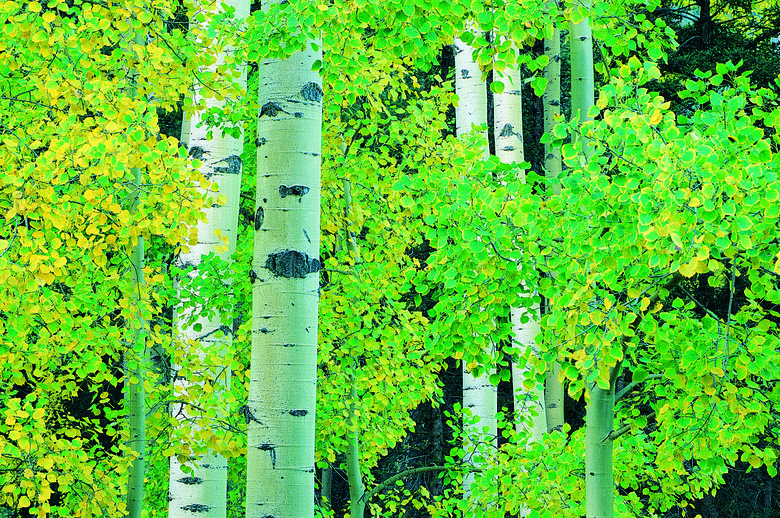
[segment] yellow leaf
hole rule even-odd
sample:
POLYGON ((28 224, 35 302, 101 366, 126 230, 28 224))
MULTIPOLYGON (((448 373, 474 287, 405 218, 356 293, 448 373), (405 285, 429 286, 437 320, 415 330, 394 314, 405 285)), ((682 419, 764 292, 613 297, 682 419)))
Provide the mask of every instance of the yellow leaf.
POLYGON ((52 11, 48 11, 42 15, 43 18, 45 22, 49 23, 53 22, 56 18, 56 14, 52 11))
POLYGON ((37 2, 30 2, 28 5, 28 10, 31 12, 40 12, 41 10, 41 4, 37 2))
POLYGON ((661 122, 662 118, 662 113, 658 110, 656 110, 650 118, 650 122, 652 125, 656 125, 661 122))
POLYGON ((32 415, 34 420, 42 420, 45 414, 45 409, 41 408, 37 408, 33 413, 32 415))
POLYGON ((30 507, 31 503, 28 497, 24 495, 19 498, 17 506, 18 505, 19 508, 25 508, 30 507))
POLYGON ((680 266, 679 270, 682 275, 689 278, 693 276, 697 272, 698 262, 696 259, 692 259, 692 260, 684 265, 680 266))

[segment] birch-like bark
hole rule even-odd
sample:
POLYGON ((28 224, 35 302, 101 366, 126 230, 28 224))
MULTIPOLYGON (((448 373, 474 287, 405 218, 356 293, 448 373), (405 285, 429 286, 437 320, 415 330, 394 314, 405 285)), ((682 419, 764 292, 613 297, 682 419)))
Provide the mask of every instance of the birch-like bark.
MULTIPOLYGON (((478 63, 473 58, 473 49, 456 37, 455 42, 455 63, 456 93, 460 101, 456 109, 456 134, 460 136, 471 131, 474 125, 487 126, 487 92, 478 63)), ((487 426, 487 434, 492 437, 497 437, 497 424, 495 416, 497 409, 497 387, 490 383, 489 377, 493 370, 488 371, 478 377, 473 376, 464 362, 462 367, 463 383, 463 407, 471 410, 472 414, 479 417, 479 421, 476 425, 466 424, 465 428, 466 432, 481 433, 487 426)), ((470 494, 470 488, 475 476, 470 472, 464 479, 464 492, 466 499, 470 494)), ((489 150, 487 146, 487 128, 483 133, 485 144, 481 154, 485 160, 489 157, 489 150)), ((465 444, 467 460, 473 453, 474 446, 465 444)))
MULTIPOLYGON (((500 73, 494 70, 494 77, 504 83, 503 93, 494 93, 494 131, 496 155, 504 163, 521 163, 525 161, 523 135, 522 78, 520 66, 508 66, 504 72, 500 73)), ((546 416, 544 410, 544 392, 541 386, 529 390, 522 385, 527 369, 519 368, 517 361, 512 361, 512 372, 514 403, 516 418, 516 430, 521 433, 525 430, 529 431, 529 443, 540 440, 547 429, 546 416)), ((511 318, 516 345, 522 357, 530 349, 537 354, 535 339, 540 330, 538 321, 534 320, 523 306, 511 309, 511 318)), ((525 171, 521 170, 521 180, 525 181, 525 171)), ((518 52, 517 48, 513 47, 514 52, 518 52)))
MULTIPOLYGON (((214 129, 212 138, 208 140, 202 112, 196 112, 182 122, 182 143, 186 145, 191 158, 201 161, 201 174, 216 184, 218 191, 210 191, 213 197, 224 196, 226 203, 205 208, 207 220, 197 223, 198 241, 179 257, 179 265, 195 267, 188 275, 193 279, 201 275, 199 268, 205 255, 214 254, 227 262, 235 251, 237 236, 239 201, 241 188, 243 137, 235 138, 214 129)), ((170 458, 169 498, 169 518, 190 518, 195 513, 204 518, 225 518, 227 508, 227 460, 221 455, 212 451, 193 460, 194 471, 185 472, 177 456, 170 458)), ((200 316, 201 308, 189 304, 189 296, 179 289, 179 299, 184 311, 174 313, 174 326, 176 335, 185 350, 191 347, 197 348, 197 358, 204 359, 208 350, 215 352, 216 357, 224 356, 232 345, 232 326, 233 314, 216 314, 211 317, 200 316), (196 332, 196 324, 200 324, 200 330, 196 332)), ((212 365, 213 372, 206 372, 206 378, 214 378, 219 391, 228 389, 230 381, 230 369, 226 366, 212 365)), ((186 404, 176 404, 171 407, 172 415, 182 421, 182 426, 192 426, 197 417, 186 404)), ((178 375, 174 381, 175 393, 187 401, 189 391, 200 391, 199 385, 178 375)), ((223 5, 235 7, 235 17, 240 20, 249 16, 250 4, 248 0, 230 0, 223 5)), ((208 95, 203 95, 201 85, 195 84, 194 102, 204 96, 207 109, 224 105, 226 101, 219 101, 208 95)), ((210 72, 223 62, 232 49, 226 49, 206 72, 210 72)), ((239 81, 242 90, 246 88, 246 75, 243 69, 239 81)), ((173 373, 179 372, 179 366, 173 364, 173 373)), ((230 290, 229 280, 225 285, 225 290, 230 290)))
MULTIPOLYGON (((571 61, 571 91, 572 119, 578 119, 580 124, 589 119, 588 111, 594 103, 594 80, 593 45, 589 18, 585 17, 580 23, 570 23, 569 30, 571 61)), ((582 0, 582 6, 589 10, 590 6, 589 0, 582 0)))
POLYGON ((247 491, 246 518, 309 518, 314 516, 314 448, 319 285, 320 187, 320 158, 323 91, 319 74, 311 68, 322 55, 320 42, 313 42, 318 50, 298 51, 285 60, 266 60, 259 64, 259 105, 257 141, 258 172, 257 177, 254 257, 251 276, 253 283, 253 330, 248 414, 247 491))
MULTIPOLYGON (((544 132, 550 134, 560 114, 561 86, 561 56, 560 33, 557 27, 553 31, 552 36, 544 39, 544 51, 550 61, 544 71, 544 76, 547 80, 547 86, 542 99, 544 110, 544 132)), ((562 428, 564 423, 564 388, 558 377, 560 372, 560 363, 554 362, 549 364, 545 384, 545 406, 548 431, 562 428)), ((559 147, 551 146, 548 141, 544 146, 544 164, 546 177, 554 180, 558 178, 561 172, 561 156, 559 147)), ((554 194, 560 194, 560 188, 556 185, 554 189, 554 194)))

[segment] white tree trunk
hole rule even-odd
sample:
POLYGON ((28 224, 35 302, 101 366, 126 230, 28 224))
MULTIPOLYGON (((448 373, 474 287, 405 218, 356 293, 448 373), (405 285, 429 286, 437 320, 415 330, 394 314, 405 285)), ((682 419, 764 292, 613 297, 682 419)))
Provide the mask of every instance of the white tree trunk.
MULTIPOLYGON (((218 191, 212 193, 213 198, 224 196, 226 203, 205 208, 207 220, 197 224, 198 242, 181 254, 179 260, 182 265, 193 265, 191 277, 198 277, 202 257, 212 253, 227 261, 234 254, 237 236, 239 201, 241 186, 243 138, 234 138, 215 129, 211 139, 207 138, 207 126, 201 126, 203 113, 197 112, 183 122, 182 139, 191 157, 202 162, 201 173, 218 186, 218 191)), ((184 472, 176 455, 170 458, 169 505, 169 518, 191 518, 194 513, 203 518, 225 518, 226 512, 228 462, 222 455, 212 452, 193 460, 194 472, 184 472)), ((188 307, 187 296, 180 291, 179 299, 185 310, 182 314, 175 312, 174 321, 176 335, 185 351, 191 347, 198 348, 197 357, 203 360, 206 350, 211 350, 222 356, 230 348, 232 340, 232 314, 217 314, 210 318, 199 316, 200 307, 188 307), (200 324, 200 330, 196 331, 195 324, 200 324)), ((207 366, 205 376, 215 380, 215 386, 221 391, 229 387, 230 371, 226 366, 207 366)), ((198 416, 188 405, 176 404, 171 407, 172 415, 182 421, 183 426, 192 426, 198 416)), ((176 396, 186 398, 189 390, 200 391, 201 387, 185 378, 177 376, 174 382, 176 396)), ((236 8, 236 18, 243 19, 249 15, 250 4, 248 0, 232 0, 224 3, 236 8)), ((197 84, 194 94, 195 103, 204 95, 207 109, 226 103, 205 95, 197 84)), ((218 56, 214 68, 223 61, 230 48, 218 56)), ((239 82, 246 89, 246 77, 243 70, 239 82)), ((189 372, 197 372, 198 366, 190 366, 189 372)), ((178 372, 180 366, 173 365, 173 373, 178 372)))
MULTIPOLYGON (((520 66, 509 66, 502 74, 494 70, 494 80, 500 80, 505 84, 502 93, 494 93, 494 129, 496 154, 503 163, 520 163, 525 162, 523 138, 522 79, 520 66)), ((523 384, 528 368, 520 368, 517 359, 511 363, 516 427, 518 433, 528 435, 528 444, 542 439, 547 427, 544 405, 544 391, 541 385, 529 390, 523 384)), ((519 356, 525 356, 537 353, 535 338, 540 329, 538 320, 534 320, 524 307, 511 308, 511 319, 515 340, 514 345, 519 351, 519 356)), ((524 507, 520 509, 520 516, 527 516, 529 509, 524 507)), ((521 180, 525 181, 525 174, 523 169, 521 180)), ((517 48, 512 49, 517 52, 517 48)), ((538 306, 536 310, 538 316, 538 306)))
POLYGON ((253 271, 253 332, 248 410, 247 494, 246 518, 311 518, 314 514, 314 451, 319 281, 320 152, 321 148, 322 90, 319 74, 311 70, 315 61, 321 59, 322 51, 310 48, 295 53, 286 60, 265 60, 259 66, 258 161, 253 271))
MULTIPOLYGON (((588 110, 594 103, 594 82, 593 45, 591 31, 588 17, 577 23, 570 23, 569 30, 571 61, 571 92, 572 118, 579 118, 580 124, 588 119, 588 110)), ((590 4, 588 0, 584 0, 582 4, 586 9, 590 9, 590 4)))
MULTIPOLYGON (((485 141, 483 152, 483 159, 489 158, 489 150, 487 144, 487 92, 480 68, 473 58, 473 48, 455 38, 455 65, 456 91, 459 101, 456 111, 456 133, 460 136, 471 131, 474 124, 485 127, 483 134, 485 141)), ((489 382, 489 377, 495 370, 488 371, 479 377, 474 377, 469 371, 464 361, 462 368, 463 382, 463 407, 471 410, 472 414, 481 417, 477 425, 466 424, 465 428, 466 432, 482 432, 487 426, 487 434, 493 437, 495 444, 497 435, 497 424, 495 416, 497 409, 497 387, 489 382)), ((474 475, 468 474, 464 480, 464 495, 468 498, 474 475)), ((474 445, 465 445, 467 461, 471 456, 474 445)))
MULTIPOLYGON (((494 129, 496 154, 503 163, 521 163, 525 161, 523 142, 522 77, 520 68, 510 66, 502 73, 494 72, 494 79, 504 82, 504 89, 502 93, 494 93, 494 129)), ((531 431, 529 442, 540 440, 546 429, 546 417, 544 413, 544 395, 543 388, 539 387, 529 390, 522 385, 527 369, 520 369, 516 361, 512 361, 512 372, 514 403, 517 420, 516 428, 518 432, 527 429, 531 431)), ((511 309, 511 319, 517 347, 521 350, 520 355, 525 355, 529 348, 536 352, 535 339, 540 330, 538 321, 533 320, 523 307, 511 309)), ((526 179, 523 170, 521 180, 526 179)))

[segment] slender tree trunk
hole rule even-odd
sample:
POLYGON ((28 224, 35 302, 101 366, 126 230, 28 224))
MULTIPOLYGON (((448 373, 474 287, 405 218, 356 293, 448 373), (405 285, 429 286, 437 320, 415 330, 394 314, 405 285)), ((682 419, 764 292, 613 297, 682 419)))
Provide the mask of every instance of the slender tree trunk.
MULTIPOLYGON (((544 51, 550 61, 544 71, 544 75, 547 80, 547 87, 542 99, 544 110, 544 132, 550 134, 560 114, 561 84, 560 65, 561 57, 560 33, 557 27, 553 29, 551 37, 544 39, 544 51)), ((549 364, 545 384, 545 400, 548 431, 562 428, 564 423, 564 414, 563 410, 564 388, 558 377, 560 372, 560 365, 556 362, 549 364)), ((561 174, 561 161, 560 148, 551 146, 549 142, 544 144, 544 164, 546 177, 556 179, 561 174)), ((555 185, 554 194, 560 193, 560 188, 555 185)))
POLYGON ((321 42, 317 43, 317 52, 310 47, 283 60, 266 60, 259 64, 258 160, 254 256, 251 278, 253 282, 253 332, 248 413, 247 491, 246 517, 309 518, 314 516, 314 450, 317 348, 317 320, 319 295, 320 163, 322 107, 321 79, 311 66, 322 57, 321 42))
MULTIPOLYGON (((346 462, 348 483, 350 495, 350 518, 363 518, 365 513, 365 504, 364 497, 365 489, 360 464, 360 422, 357 417, 355 408, 358 398, 355 373, 359 367, 357 360, 352 365, 353 370, 348 407, 348 415, 346 462)), ((342 182, 344 194, 344 233, 346 245, 352 257, 355 272, 358 276, 361 262, 360 254, 355 235, 349 230, 349 216, 352 209, 352 199, 351 182, 345 178, 342 182)))
POLYGON ((595 384, 590 390, 586 416, 586 457, 585 461, 586 481, 586 518, 612 518, 614 505, 614 488, 612 459, 613 449, 613 441, 609 435, 613 430, 615 394, 614 381, 608 390, 602 389, 595 384))
MULTIPOLYGON (((594 103, 594 77, 593 54, 593 45, 589 19, 585 18, 579 23, 570 23, 570 32, 569 36, 571 56, 571 87, 572 119, 578 118, 580 124, 588 119, 588 111, 594 103)), ((583 0, 582 5, 589 10, 590 6, 589 0, 583 0)))
MULTIPOLYGON (((217 192, 211 191, 213 196, 224 196, 226 203, 205 208, 207 220, 197 224, 198 242, 180 255, 180 264, 194 267, 190 275, 193 279, 200 275, 199 267, 204 256, 213 254, 227 261, 236 249, 239 201, 241 186, 243 137, 235 138, 215 129, 213 137, 208 140, 201 112, 196 112, 183 120, 182 141, 186 146, 191 157, 202 162, 201 173, 218 187, 217 192)), ((191 517, 194 512, 204 518, 225 518, 227 506, 227 460, 217 452, 210 453, 193 459, 194 471, 185 472, 177 456, 170 458, 169 502, 169 517, 191 517)), ((199 349, 196 354, 200 362, 205 363, 206 350, 212 350, 223 357, 232 344, 232 328, 224 322, 232 322, 232 314, 217 314, 210 317, 200 316, 201 308, 187 304, 192 300, 180 291, 179 298, 184 309, 182 313, 176 312, 174 320, 175 332, 186 352, 191 346, 199 349)), ((215 378, 215 384, 221 391, 229 387, 230 371, 223 365, 203 365, 208 378, 215 378)), ((195 383, 186 378, 178 377, 174 381, 176 393, 186 400, 190 391, 200 392, 204 383, 211 384, 211 380, 195 383)), ((186 404, 177 404, 172 407, 172 414, 183 422, 183 426, 190 426, 187 421, 195 421, 197 417, 186 404)), ((249 0, 233 0, 226 3, 236 9, 236 17, 241 20, 249 15, 249 0)), ((206 95, 205 100, 207 108, 222 106, 225 102, 206 95)), ((214 68, 225 61, 228 50, 218 55, 214 68)), ((194 95, 195 103, 203 95, 200 85, 196 85, 194 95)), ((246 88, 246 78, 243 70, 239 80, 242 87, 246 88)), ((174 372, 179 371, 179 366, 174 366, 174 372)), ((186 369, 194 372, 197 368, 186 369)))
MULTIPOLYGON (((494 134, 496 154, 503 163, 521 163, 525 161, 523 135, 522 78, 520 66, 509 66, 502 74, 494 70, 494 79, 500 80, 505 84, 502 93, 494 93, 494 134)), ((544 393, 541 386, 528 391, 523 385, 526 369, 519 368, 517 362, 512 361, 512 375, 515 411, 517 418, 516 431, 530 430, 530 442, 540 440, 547 429, 546 416, 544 410, 544 393)), ((522 355, 530 348, 535 351, 535 339, 540 330, 538 321, 533 320, 523 306, 511 309, 511 319, 517 347, 522 355)), ((525 180, 524 170, 522 180, 525 180)))
MULTIPOLYGON (((522 78, 520 66, 509 66, 502 74, 494 70, 494 79, 500 80, 505 84, 502 93, 494 93, 494 137, 496 154, 503 163, 521 163, 525 161, 523 135, 522 78)), ((528 435, 527 444, 540 440, 547 429, 544 402, 544 391, 541 385, 529 390, 524 385, 525 375, 528 369, 520 367, 517 360, 513 360, 511 365, 516 428, 517 433, 528 435)), ((513 330, 515 347, 519 350, 518 356, 525 356, 530 349, 532 355, 537 353, 535 339, 540 330, 539 322, 530 315, 524 306, 512 308, 510 313, 513 330)), ((519 512, 521 516, 527 516, 531 510, 523 506, 519 512)), ((525 299, 534 294, 524 294, 525 299)), ((525 180, 524 170, 521 179, 525 180)))
POLYGON ((360 467, 359 435, 358 420, 355 413, 355 403, 357 400, 357 391, 353 381, 353 385, 350 392, 349 413, 350 422, 348 426, 347 440, 346 463, 350 497, 350 518, 363 518, 365 513, 365 503, 364 498, 365 488, 360 467))
MULTIPOLYGON (((140 306, 142 302, 141 295, 145 285, 144 271, 145 253, 143 236, 138 236, 136 244, 131 251, 129 275, 138 306, 138 310, 131 324, 131 342, 127 344, 127 349, 124 354, 124 389, 128 415, 129 437, 128 445, 134 457, 129 469, 126 499, 128 518, 140 518, 143 508, 146 441, 145 432, 145 392, 143 383, 146 375, 148 356, 145 337, 146 331, 146 323, 140 306)), ((140 186, 143 180, 140 168, 133 168, 134 186, 140 186)), ((137 189, 131 211, 136 209, 138 199, 137 189)))
POLYGON ((322 503, 321 507, 326 511, 332 510, 332 487, 333 471, 332 467, 329 463, 328 466, 322 470, 321 493, 322 503))
MULTIPOLYGON (((123 357, 124 377, 124 397, 128 415, 128 428, 129 438, 128 443, 133 459, 129 467, 126 500, 128 518, 140 518, 143 511, 146 446, 145 425, 145 391, 144 387, 148 358, 148 353, 146 341, 147 327, 142 308, 145 283, 144 269, 145 263, 145 249, 143 236, 139 234, 130 254, 130 267, 128 273, 136 307, 130 326, 130 340, 126 343, 123 357)), ((131 195, 130 212, 135 213, 139 205, 142 180, 142 170, 135 166, 131 171, 134 189, 131 195)), ((136 96, 136 71, 132 70, 127 74, 131 77, 129 95, 132 98, 136 96)), ((128 38, 128 43, 142 44, 143 35, 136 33, 128 38)))
MULTIPOLYGON (((458 136, 470 132, 473 125, 487 126, 487 92, 480 68, 473 58, 473 48, 456 38, 455 43, 455 63, 456 93, 460 99, 456 111, 456 131, 458 136)), ((497 408, 497 389, 489 380, 490 370, 477 378, 473 376, 464 362, 462 367, 463 377, 463 407, 471 410, 472 414, 480 417, 479 424, 465 426, 467 432, 481 432, 486 426, 488 435, 497 436, 497 425, 495 416, 497 408)), ((470 472, 464 479, 464 492, 467 498, 470 493, 470 487, 474 477, 470 472)), ((489 155, 487 144, 487 129, 483 132, 485 145, 483 149, 483 158, 487 159, 489 155)), ((465 445, 467 459, 472 455, 473 445, 465 445)))

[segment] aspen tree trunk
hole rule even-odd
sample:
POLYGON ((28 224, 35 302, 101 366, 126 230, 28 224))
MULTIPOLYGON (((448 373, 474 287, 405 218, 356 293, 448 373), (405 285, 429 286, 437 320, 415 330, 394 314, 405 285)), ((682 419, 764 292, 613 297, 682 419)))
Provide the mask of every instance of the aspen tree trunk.
POLYGON ((347 473, 350 496, 350 518, 363 518, 365 513, 365 502, 363 498, 365 493, 365 488, 360 467, 359 435, 358 422, 355 412, 355 403, 357 400, 357 391, 353 381, 353 385, 350 392, 349 413, 350 422, 348 426, 346 460, 347 473))
POLYGON ((321 43, 312 41, 317 47, 295 53, 285 60, 266 60, 259 64, 258 164, 257 179, 254 257, 251 277, 253 281, 253 331, 248 412, 247 493, 246 518, 311 518, 314 514, 314 449, 319 282, 320 190, 320 166, 322 103, 321 77, 311 66, 322 57, 321 43))
MULTIPOLYGON (((365 489, 360 466, 360 438, 359 421, 356 414, 355 406, 358 400, 358 394, 356 386, 356 377, 354 373, 358 368, 358 363, 356 360, 353 364, 353 370, 348 407, 348 414, 346 462, 347 474, 350 497, 350 518, 363 518, 365 513, 365 503, 364 499, 365 489)), ((342 183, 344 194, 344 213, 345 217, 344 232, 345 242, 354 262, 354 273, 359 276, 361 260, 360 254, 355 235, 349 230, 349 217, 352 207, 351 181, 344 179, 342 183)), ((341 151, 345 154, 346 148, 342 142, 341 151)))
MULTIPOLYGON (((613 469, 613 441, 624 432, 614 432, 615 385, 622 365, 622 360, 609 368, 608 388, 601 388, 595 383, 590 387, 586 413, 585 460, 586 518, 614 518, 614 497, 615 489, 613 469)), ((681 273, 676 272, 663 288, 657 290, 649 299, 648 308, 654 308, 661 298, 661 293, 667 293, 684 278, 681 273)), ((631 336, 634 336, 644 316, 644 313, 638 318, 631 323, 631 336)))
MULTIPOLYGON (((523 135, 522 78, 520 66, 509 66, 502 74, 494 70, 494 79, 500 80, 505 84, 502 93, 494 93, 494 137, 496 154, 503 163, 521 163, 525 161, 523 135)), ((528 434, 527 444, 541 440, 547 429, 543 385, 529 390, 523 384, 528 367, 520 367, 517 360, 513 360, 511 365, 516 428, 517 433, 528 434)), ((510 316, 513 329, 515 347, 520 351, 518 356, 525 356, 529 349, 537 354, 535 339, 540 330, 539 322, 532 317, 524 307, 511 308, 510 316)), ((520 516, 527 516, 531 511, 524 507, 519 510, 520 516)), ((525 174, 523 170, 521 180, 525 182, 525 174)), ((524 294, 525 298, 534 294, 524 294)), ((518 52, 517 48, 513 46, 513 51, 518 52)), ((534 308, 538 315, 538 307, 534 308)))
POLYGON ((332 510, 332 487, 333 471, 332 467, 329 463, 326 468, 323 468, 321 476, 321 495, 322 503, 321 508, 327 512, 332 510))
MULTIPOLYGON (((585 18, 580 23, 570 23, 571 76, 572 119, 578 118, 580 123, 588 120, 587 112, 594 103, 594 82, 593 45, 589 20, 585 18)), ((589 0, 583 0, 582 5, 589 10, 590 6, 589 0)))
MULTIPOLYGON (((560 113, 561 85, 560 78, 561 58, 560 35, 559 29, 555 27, 551 38, 544 38, 544 51, 550 61, 544 71, 544 76, 547 80, 547 86, 542 99, 544 110, 544 132, 550 134, 560 113)), ((560 373, 560 366, 559 362, 552 362, 548 367, 545 385, 545 400, 548 431, 562 428, 564 423, 563 403, 564 397, 564 388, 558 377, 560 373)), ((548 178, 555 179, 561 174, 561 161, 560 148, 551 146, 549 142, 544 144, 544 156, 545 174, 548 178)), ((556 185, 555 194, 559 194, 560 190, 556 185)))
POLYGON ((613 430, 615 393, 613 381, 607 391, 594 384, 590 389, 586 415, 586 457, 585 461, 586 479, 586 518, 612 518, 614 505, 613 456, 613 439, 609 436, 613 430))
MULTIPOLYGON (((504 163, 520 163, 525 162, 523 136, 522 79, 520 66, 508 66, 504 72, 500 73, 494 70, 494 79, 501 80, 505 85, 502 93, 494 93, 494 131, 496 156, 504 163)), ((528 369, 519 367, 517 361, 512 361, 512 373, 514 404, 517 422, 516 427, 517 432, 529 430, 529 443, 540 440, 547 429, 546 417, 544 409, 544 393, 541 386, 528 391, 523 385, 523 380, 528 369), (524 415, 528 420, 519 418, 524 415)), ((540 331, 539 322, 533 319, 523 307, 511 308, 511 320, 517 346, 523 355, 529 348, 536 351, 535 338, 540 331)), ((525 174, 523 170, 521 180, 525 181, 525 174)))
MULTIPOLYGON (((148 353, 146 341, 146 322, 141 308, 143 289, 145 285, 144 269, 145 263, 145 248, 143 235, 139 235, 130 253, 130 263, 129 274, 137 310, 131 321, 130 327, 131 338, 125 345, 125 351, 123 356, 124 378, 124 397, 128 415, 128 445, 134 458, 129 466, 126 500, 128 518, 140 518, 143 508, 146 447, 145 424, 145 393, 144 384, 148 359, 148 353)), ((142 183, 142 170, 136 167, 131 170, 134 189, 131 195, 129 211, 135 213, 140 201, 140 191, 142 183)), ((131 79, 129 94, 130 98, 136 97, 136 70, 131 70, 128 75, 131 79)), ((135 33, 127 43, 143 44, 143 35, 135 33)))
MULTIPOLYGON (((131 251, 129 275, 139 308, 131 325, 132 341, 127 344, 127 349, 124 354, 124 389, 128 415, 129 437, 128 445, 134 457, 128 473, 128 486, 126 498, 127 514, 128 518, 140 518, 143 508, 146 441, 145 432, 145 397, 144 382, 148 357, 145 338, 146 330, 146 323, 140 308, 141 300, 140 296, 145 284, 144 272, 145 256, 144 237, 139 235, 136 244, 131 251)), ((139 189, 142 182, 142 174, 140 168, 133 168, 134 184, 139 189)), ((130 211, 135 212, 138 201, 138 191, 136 190, 130 211)))
MULTIPOLYGON (((459 101, 456 111, 456 132, 458 136, 471 131, 473 125, 487 126, 487 93, 481 70, 473 58, 474 49, 456 38, 455 43, 455 65, 456 91, 459 101)), ((475 416, 479 416, 479 423, 475 425, 466 425, 466 431, 480 432, 487 426, 487 434, 497 437, 497 425, 495 416, 497 409, 497 387, 490 383, 489 376, 494 371, 489 371, 478 377, 473 376, 464 362, 462 367, 463 375, 463 406, 470 409, 475 416)), ((464 479, 464 493, 467 498, 470 494, 470 487, 474 477, 470 472, 464 479)), ((490 156, 487 144, 487 130, 484 131, 485 145, 482 158, 486 159, 490 156)), ((471 456, 470 445, 465 445, 467 458, 471 456)))
MULTIPOLYGON (((188 148, 190 157, 202 161, 201 172, 204 177, 215 183, 218 189, 211 192, 213 197, 224 196, 226 201, 223 205, 214 205, 205 209, 207 220, 197 223, 198 242, 180 255, 179 260, 181 265, 194 267, 189 276, 194 278, 200 275, 199 267, 205 255, 214 254, 227 262, 236 249, 239 201, 241 186, 243 137, 235 138, 214 129, 212 139, 207 138, 207 127, 202 124, 202 112, 196 112, 183 120, 182 141, 188 148)), ((195 513, 204 518, 225 518, 227 505, 227 459, 213 452, 194 459, 194 471, 185 473, 176 455, 170 458, 169 501, 169 518, 191 517, 195 513)), ((225 354, 232 344, 232 326, 223 322, 232 322, 232 314, 217 314, 212 317, 198 316, 193 323, 193 316, 201 313, 198 307, 186 307, 187 295, 180 291, 179 298, 186 308, 182 313, 174 312, 175 332, 185 350, 191 347, 200 348, 198 356, 204 359, 206 350, 216 351, 217 356, 225 354), (200 324, 200 330, 196 332, 195 324, 200 324)), ((199 386, 186 378, 177 376, 174 382, 176 395, 186 400, 190 391, 199 391, 199 386)), ((197 419, 186 404, 176 404, 171 407, 172 415, 185 423, 197 419)), ((237 19, 247 18, 251 4, 247 0, 232 0, 224 4, 235 7, 237 19)), ((208 372, 209 377, 217 377, 215 385, 221 390, 229 387, 230 373, 228 367, 216 372, 208 372)), ((209 96, 205 98, 206 108, 218 107, 226 103, 209 96)), ((231 50, 227 49, 209 69, 214 71, 231 50)), ((201 86, 196 84, 193 98, 196 103, 202 98, 201 86)), ((246 77, 243 71, 239 80, 242 87, 246 89, 246 77)), ((177 373, 180 366, 174 365, 172 370, 177 373)))

